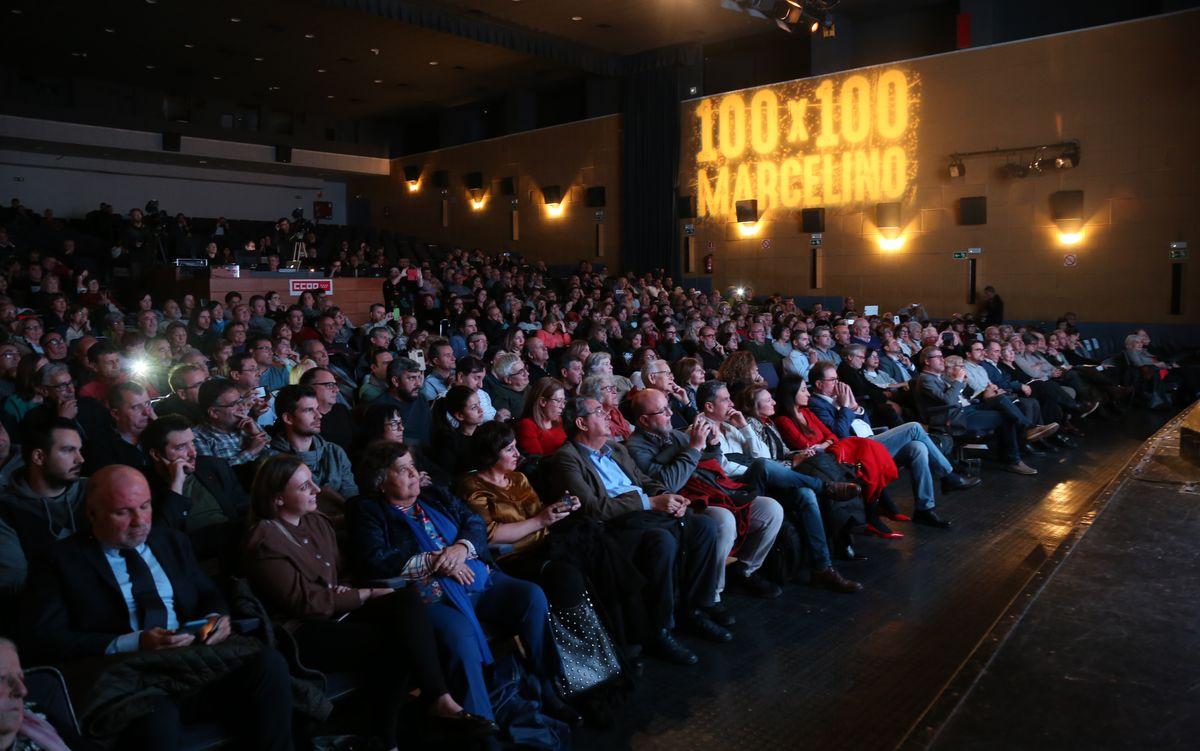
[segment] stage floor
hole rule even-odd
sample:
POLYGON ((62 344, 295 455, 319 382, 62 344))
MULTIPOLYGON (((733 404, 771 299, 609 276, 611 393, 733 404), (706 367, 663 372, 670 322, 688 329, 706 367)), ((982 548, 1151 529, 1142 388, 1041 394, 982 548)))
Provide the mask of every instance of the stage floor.
MULTIPOLYGON (((1169 416, 1137 410, 1117 419, 1088 419, 1080 447, 1031 461, 1042 473, 1029 479, 984 466, 982 487, 944 498, 938 511, 955 523, 951 532, 896 524, 908 536, 896 542, 859 538, 858 548, 869 560, 838 567, 866 585, 859 595, 838 595, 794 584, 778 600, 766 602, 734 596, 729 601, 738 617, 733 645, 721 646, 688 639, 701 656, 701 664, 687 669, 649 660, 641 685, 614 728, 577 732, 577 749, 885 749, 928 746, 949 717, 939 747, 1027 748, 1044 744, 1070 748, 1143 744, 1103 731, 1154 705, 1163 723, 1174 716, 1176 725, 1159 729, 1165 743, 1197 725, 1196 669, 1196 617, 1199 606, 1196 556, 1185 566, 1167 562, 1200 536, 1200 515, 1189 515, 1176 501, 1132 489, 1152 523, 1126 530, 1119 514, 1096 528, 1096 556, 1092 571, 1080 571, 1078 585, 1064 578, 1061 597, 1086 592, 1071 614, 1063 604, 1049 604, 1044 630, 1065 641, 1062 661, 1041 665, 1044 656, 1011 655, 1011 665, 998 659, 970 699, 983 696, 979 711, 960 705, 973 666, 1016 611, 1014 600, 1033 596, 1031 581, 1054 569, 1102 499, 1099 493, 1169 416), (1188 632, 1192 652, 1173 660, 1142 662, 1143 639, 1166 634, 1188 632), (1085 712, 1105 716, 1081 744, 1070 734, 1085 712), (1109 597, 1112 579, 1138 598, 1120 605, 1109 597), (1185 702, 1194 709, 1189 717, 1167 711, 1185 702), (1052 707, 1060 714, 1052 723, 1042 719, 1052 707), (1061 706, 1060 697, 1074 705, 1074 715, 1061 706), (1145 686, 1161 673, 1163 686, 1145 686)), ((896 500, 904 511, 912 507, 905 474, 896 500)))

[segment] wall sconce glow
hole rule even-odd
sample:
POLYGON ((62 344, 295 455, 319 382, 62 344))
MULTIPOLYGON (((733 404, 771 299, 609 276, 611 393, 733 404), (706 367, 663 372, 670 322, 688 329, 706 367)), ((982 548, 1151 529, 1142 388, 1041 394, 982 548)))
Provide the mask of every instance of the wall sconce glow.
POLYGON ((560 218, 563 214, 565 205, 563 191, 558 185, 546 185, 542 190, 544 203, 547 216, 551 218, 560 218))
POLYGON ((547 217, 558 218, 562 216, 566 205, 562 203, 554 203, 545 205, 547 217))
POLYGON ((1058 237, 1060 243, 1064 245, 1071 246, 1078 244, 1082 240, 1083 236, 1082 231, 1077 231, 1073 232, 1059 232, 1058 237))
POLYGON ((486 202, 486 197, 480 197, 478 198, 470 198, 470 204, 473 210, 482 210, 486 202))
POLYGON ((422 170, 421 165, 405 165, 403 168, 404 180, 407 184, 409 192, 415 192, 419 189, 422 170))
POLYGON ((407 187, 409 192, 418 192, 420 185, 420 180, 411 180, 407 182, 407 187))
POLYGON ((881 236, 879 239, 879 246, 881 250, 890 251, 894 251, 902 249, 906 239, 902 236, 891 237, 881 236))
POLYGON ((737 224, 738 233, 741 237, 746 238, 754 237, 758 235, 761 229, 761 222, 741 222, 737 224))

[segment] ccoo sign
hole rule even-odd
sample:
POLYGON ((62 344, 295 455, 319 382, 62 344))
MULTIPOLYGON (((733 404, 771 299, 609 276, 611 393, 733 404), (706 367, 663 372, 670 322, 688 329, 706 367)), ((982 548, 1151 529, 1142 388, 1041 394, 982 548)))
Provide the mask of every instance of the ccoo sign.
POLYGON ((307 290, 321 295, 333 294, 333 279, 291 279, 289 282, 289 292, 290 296, 297 297, 307 290))

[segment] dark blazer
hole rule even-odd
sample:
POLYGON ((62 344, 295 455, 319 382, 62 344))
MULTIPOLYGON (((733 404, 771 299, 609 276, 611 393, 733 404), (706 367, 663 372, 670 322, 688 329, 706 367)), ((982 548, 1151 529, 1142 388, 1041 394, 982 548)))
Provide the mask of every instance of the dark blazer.
MULTIPOLYGON (((105 435, 111 430, 112 420, 109 410, 99 400, 89 397, 77 397, 78 412, 74 421, 81 433, 81 440, 86 441, 93 437, 105 435)), ((57 407, 44 403, 30 410, 26 415, 13 438, 14 443, 25 443, 24 429, 27 425, 43 424, 43 420, 49 419, 53 415, 57 415, 57 407)))
POLYGON ((82 451, 84 459, 83 474, 87 476, 93 475, 100 469, 107 466, 118 464, 126 465, 140 470, 145 469, 148 464, 148 458, 140 447, 128 444, 115 430, 111 429, 99 437, 91 437, 84 442, 82 451))
POLYGON ((852 420, 859 419, 869 423, 869 414, 859 415, 847 407, 841 407, 821 397, 814 395, 810 399, 808 407, 834 435, 841 439, 856 435, 851 427, 852 420))
POLYGON ((1021 389, 1023 382, 1018 380, 1011 375, 1011 373, 994 365, 990 361, 984 360, 981 365, 987 374, 990 381, 1000 388, 1014 394, 1022 394, 1021 389))
POLYGON ((913 378, 914 374, 905 369, 902 365, 894 360, 886 354, 880 353, 880 369, 887 373, 894 380, 900 382, 907 382, 913 378))
MULTIPOLYGON (((214 535, 223 539, 229 533, 241 528, 249 507, 249 498, 226 461, 209 456, 198 456, 193 477, 216 499, 224 514, 232 522, 232 528, 201 530, 199 534, 190 536, 199 558, 204 559, 217 556, 221 551, 222 541, 213 539, 214 535)), ((190 497, 172 491, 167 481, 147 466, 144 472, 151 488, 155 523, 186 533, 187 518, 194 503, 190 497)))
POLYGON ((961 424, 964 410, 958 401, 964 390, 965 382, 948 380, 943 377, 924 372, 917 377, 918 385, 915 396, 918 412, 932 425, 961 424))
POLYGON ((175 414, 184 416, 195 424, 201 424, 204 415, 198 405, 185 401, 175 394, 171 394, 165 397, 153 401, 152 405, 157 417, 175 414))
MULTIPOLYGON (((347 508, 346 527, 349 543, 345 549, 352 555, 352 563, 360 578, 368 580, 386 579, 399 576, 408 560, 422 551, 408 524, 388 509, 386 500, 363 495, 349 503, 347 508)), ((467 539, 473 544, 480 559, 492 564, 488 546, 486 522, 446 488, 435 484, 422 490, 419 498, 420 502, 441 512, 457 525, 459 539, 467 539)))
POLYGON ((649 432, 639 426, 625 443, 626 448, 638 467, 649 476, 661 482, 665 487, 666 492, 678 493, 696 470, 698 463, 705 458, 717 458, 691 448, 687 434, 675 429, 664 436, 649 432))
MULTIPOLYGON (((79 533, 50 547, 45 558, 35 567, 22 607, 23 646, 29 645, 36 657, 30 659, 57 663, 70 659, 102 655, 113 640, 131 631, 127 606, 99 543, 90 533, 79 533)), ((182 624, 213 612, 228 613, 227 604, 217 587, 199 567, 186 535, 156 524, 146 541, 173 585, 175 614, 182 624)))
MULTIPOLYGON (((585 449, 570 439, 549 458, 548 467, 543 475, 550 490, 548 498, 558 498, 565 492, 569 492, 580 498, 583 513, 594 518, 605 521, 632 511, 644 511, 640 496, 632 491, 615 497, 610 496, 585 449)), ((661 483, 645 475, 639 468, 624 446, 610 440, 607 445, 613 450, 612 457, 634 484, 640 487, 649 497, 665 491, 661 483)))
POLYGON ((883 407, 888 400, 884 390, 867 380, 862 370, 851 367, 844 359, 837 369, 839 379, 847 384, 861 405, 869 409, 877 409, 883 407))

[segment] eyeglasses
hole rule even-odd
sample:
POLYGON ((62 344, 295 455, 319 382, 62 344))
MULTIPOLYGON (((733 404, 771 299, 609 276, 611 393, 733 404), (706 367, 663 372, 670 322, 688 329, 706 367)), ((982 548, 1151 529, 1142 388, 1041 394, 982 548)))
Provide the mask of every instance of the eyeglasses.
POLYGON ((656 411, 644 413, 646 414, 644 415, 650 417, 660 415, 669 415, 673 414, 673 410, 668 406, 665 406, 661 409, 656 411))
POLYGON ((546 399, 546 401, 561 405, 566 403, 566 397, 562 398, 556 398, 546 399))
POLYGON ((309 385, 315 387, 336 388, 337 386, 336 381, 331 381, 327 382, 314 382, 309 385))
POLYGON ((228 404, 214 404, 213 407, 221 409, 225 409, 234 408, 241 406, 245 404, 247 400, 246 398, 240 398, 235 401, 228 404))
POLYGON ((66 392, 74 388, 74 383, 70 380, 57 384, 51 384, 49 387, 61 393, 66 392))
POLYGON ((926 356, 926 360, 933 359, 944 359, 944 355, 940 354, 931 354, 926 356))
POLYGON ((617 387, 614 385, 606 385, 601 387, 601 391, 614 393, 618 391, 617 387))
POLYGON ((395 431, 401 430, 403 428, 403 424, 402 420, 398 419, 392 419, 384 423, 385 427, 395 431))

